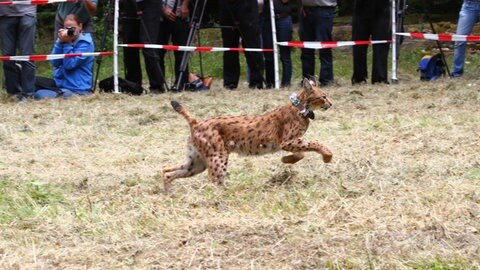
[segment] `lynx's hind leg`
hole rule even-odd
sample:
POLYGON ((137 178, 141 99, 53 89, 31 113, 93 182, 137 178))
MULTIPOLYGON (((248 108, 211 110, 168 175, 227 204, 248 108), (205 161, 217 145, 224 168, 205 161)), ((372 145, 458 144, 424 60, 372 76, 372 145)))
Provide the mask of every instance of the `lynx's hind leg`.
POLYGON ((224 181, 227 174, 228 157, 229 155, 228 151, 218 131, 212 131, 210 136, 202 135, 195 137, 197 146, 205 156, 205 161, 208 171, 208 175, 210 180, 214 183, 220 185, 224 185, 224 181))
POLYGON ((202 172, 206 169, 205 161, 193 144, 189 141, 187 148, 186 158, 184 162, 171 166, 165 167, 162 169, 162 173, 164 182, 164 189, 167 194, 169 192, 170 184, 174 179, 179 178, 184 178, 192 176, 202 172))

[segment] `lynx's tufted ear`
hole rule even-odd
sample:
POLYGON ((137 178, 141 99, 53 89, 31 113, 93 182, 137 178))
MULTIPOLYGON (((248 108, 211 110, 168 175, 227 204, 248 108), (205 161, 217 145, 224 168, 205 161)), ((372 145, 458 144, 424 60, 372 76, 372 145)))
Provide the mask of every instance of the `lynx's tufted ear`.
POLYGON ((316 85, 315 81, 310 80, 306 78, 304 78, 303 83, 304 90, 308 93, 310 93, 314 91, 313 89, 314 85, 315 87, 316 85))

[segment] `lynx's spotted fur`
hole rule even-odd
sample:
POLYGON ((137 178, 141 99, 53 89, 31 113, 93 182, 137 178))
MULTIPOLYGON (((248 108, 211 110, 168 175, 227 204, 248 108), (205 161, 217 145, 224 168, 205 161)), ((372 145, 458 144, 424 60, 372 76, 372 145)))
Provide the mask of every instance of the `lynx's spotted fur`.
POLYGON ((257 116, 221 116, 198 122, 185 108, 175 101, 171 102, 174 109, 188 120, 191 131, 187 147, 186 160, 179 164, 163 168, 164 188, 168 193, 170 184, 174 179, 189 177, 202 172, 207 168, 210 180, 218 184, 223 184, 227 171, 228 157, 231 152, 248 155, 260 155, 283 150, 293 153, 280 159, 284 163, 295 163, 302 159, 305 151, 314 151, 321 154, 325 163, 331 162, 332 154, 330 150, 319 142, 304 142, 301 137, 306 131, 309 125, 309 117, 314 118, 311 110, 319 108, 326 110, 332 106, 332 102, 328 99, 325 92, 316 86, 315 82, 305 79, 303 82, 304 88, 292 102, 276 110, 257 116))

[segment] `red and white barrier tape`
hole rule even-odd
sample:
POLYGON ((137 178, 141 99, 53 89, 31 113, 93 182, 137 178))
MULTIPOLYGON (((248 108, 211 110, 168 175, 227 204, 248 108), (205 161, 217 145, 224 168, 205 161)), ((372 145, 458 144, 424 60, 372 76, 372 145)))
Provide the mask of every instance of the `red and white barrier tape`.
POLYGON ((78 2, 78 0, 33 0, 25 1, 21 0, 23 1, 12 1, 0 2, 0 5, 37 5, 53 3, 70 2, 78 2))
POLYGON ((278 45, 282 46, 286 46, 302 48, 315 49, 319 49, 332 48, 346 46, 368 45, 377 44, 388 43, 393 42, 390 40, 369 40, 365 41, 338 41, 316 42, 303 42, 299 41, 281 42, 277 42, 278 45))
POLYGON ((62 54, 40 55, 18 56, 0 56, 0 61, 44 61, 68 58, 86 56, 102 56, 113 55, 113 52, 92 52, 90 53, 82 53, 62 54))
POLYGON ((402 36, 406 36, 419 39, 437 40, 440 41, 461 41, 472 42, 476 42, 480 41, 480 36, 469 35, 445 34, 435 34, 413 33, 395 33, 398 35, 402 36))
POLYGON ((122 47, 137 48, 146 48, 161 49, 177 51, 193 51, 204 52, 227 51, 237 51, 241 52, 248 51, 258 52, 273 51, 273 49, 251 48, 234 48, 212 47, 205 47, 185 46, 167 45, 145 44, 119 44, 118 46, 122 47))

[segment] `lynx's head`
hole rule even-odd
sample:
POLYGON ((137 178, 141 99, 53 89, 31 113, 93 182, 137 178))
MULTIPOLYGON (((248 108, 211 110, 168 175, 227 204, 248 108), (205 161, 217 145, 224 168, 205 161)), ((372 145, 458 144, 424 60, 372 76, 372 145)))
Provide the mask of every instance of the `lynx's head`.
POLYGON ((303 90, 299 93, 298 98, 300 102, 310 110, 314 110, 320 108, 326 110, 330 108, 333 104, 327 97, 326 92, 319 88, 314 80, 310 80, 306 78, 303 81, 303 90))

